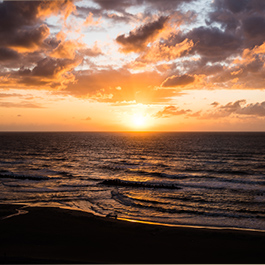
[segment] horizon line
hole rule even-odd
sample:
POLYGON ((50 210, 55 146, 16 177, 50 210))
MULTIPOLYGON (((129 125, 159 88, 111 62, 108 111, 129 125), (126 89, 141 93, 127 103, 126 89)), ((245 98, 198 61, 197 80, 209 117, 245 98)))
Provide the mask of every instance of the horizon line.
POLYGON ((33 132, 40 133, 89 133, 265 133, 265 130, 261 131, 248 131, 244 130, 240 131, 235 130, 227 131, 229 130, 217 131, 206 130, 204 131, 191 131, 193 130, 187 131, 170 131, 148 130, 131 130, 103 131, 91 131, 81 131, 61 130, 14 130, 0 130, 0 133, 35 133, 33 132))

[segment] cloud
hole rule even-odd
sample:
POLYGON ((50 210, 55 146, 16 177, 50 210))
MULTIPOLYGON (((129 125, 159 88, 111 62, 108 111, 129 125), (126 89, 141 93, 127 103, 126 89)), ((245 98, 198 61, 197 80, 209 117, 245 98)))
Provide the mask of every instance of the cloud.
POLYGON ((87 98, 101 102, 121 103, 122 102, 151 103, 155 104, 155 103, 168 101, 172 96, 177 95, 176 91, 166 88, 162 89, 158 89, 163 79, 163 78, 157 71, 137 73, 132 73, 126 69, 122 68, 120 69, 113 69, 93 71, 92 70, 75 72, 75 82, 69 83, 64 92, 80 98, 87 98), (119 87, 123 89, 116 89, 119 87))
POLYGON ((249 104, 238 110, 237 109, 237 113, 243 115, 247 115, 256 116, 265 117, 265 101, 264 101, 260 103, 253 103, 249 104))
POLYGON ((264 37, 265 23, 265 19, 263 16, 259 16, 255 15, 257 16, 252 16, 247 18, 244 20, 243 21, 243 29, 245 34, 250 38, 261 38, 263 41, 264 37))
POLYGON ((225 32, 229 32, 235 36, 236 38, 241 39, 241 44, 244 48, 249 47, 253 45, 259 45, 263 42, 264 38, 262 34, 265 26, 264 14, 265 10, 265 5, 264 1, 256 0, 244 0, 240 1, 234 0, 215 0, 212 4, 214 11, 209 13, 209 21, 208 21, 210 25, 216 22, 220 24, 225 31, 225 32))
POLYGON ((176 45, 168 46, 167 44, 159 42, 146 49, 143 54, 142 54, 138 57, 136 61, 138 62, 151 63, 156 63, 160 61, 170 61, 185 55, 188 54, 194 45, 193 41, 191 40, 186 39, 179 43, 174 44, 176 45))
POLYGON ((210 104, 211 106, 216 107, 220 104, 219 103, 215 101, 216 102, 214 102, 210 104))
MULTIPOLYGON (((265 85, 265 39, 263 34, 265 27, 265 2, 258 0, 243 0, 239 2, 235 0, 214 0, 208 9, 204 9, 205 24, 202 20, 195 7, 200 2, 187 0, 166 1, 158 0, 117 0, 111 1, 93 0, 86 3, 79 1, 6 1, 0 3, 0 87, 4 88, 61 90, 61 93, 87 98, 93 101, 117 103, 125 102, 157 103, 170 101, 171 97, 179 95, 177 91, 188 89, 222 88, 229 89, 263 89, 265 85), (97 42, 89 37, 96 38, 111 27, 130 28, 133 24, 135 29, 123 31, 129 33, 109 36, 107 44, 99 38, 97 42), (55 14, 57 22, 51 26, 53 20, 48 19, 55 14), (185 5, 194 2, 193 12, 185 5), (116 57, 117 47, 120 47, 121 54, 116 57), (97 34, 91 35, 96 28, 97 34), (88 46, 85 41, 93 44, 88 46), (132 51, 139 54, 130 54, 132 51)), ((211 105, 221 112, 220 105, 211 105)))
POLYGON ((71 71, 82 62, 82 58, 77 56, 73 60, 69 59, 64 59, 60 58, 58 59, 47 57, 37 62, 37 63, 33 69, 25 68, 20 68, 17 72, 13 72, 11 76, 14 82, 18 84, 22 84, 27 86, 28 88, 32 86, 33 87, 39 86, 41 88, 45 88, 49 90, 54 89, 63 88, 70 82, 74 82, 75 78, 71 71))
POLYGON ((232 34, 228 32, 224 32, 219 29, 215 27, 208 28, 204 27, 199 27, 192 30, 184 37, 190 39, 195 43, 194 47, 193 52, 196 52, 202 56, 209 61, 218 61, 223 60, 232 55, 236 55, 241 44, 240 38, 239 38, 232 34))
POLYGON ((74 68, 84 62, 84 56, 89 57, 95 57, 103 54, 96 41, 94 46, 90 47, 82 41, 82 36, 74 39, 69 38, 69 28, 66 21, 72 13, 72 22, 76 9, 73 1, 66 0, 64 1, 6 1, 0 3, 0 87, 32 89, 32 88, 53 90, 54 89, 62 89, 70 82, 74 82, 75 78, 73 72, 74 68), (53 15, 60 16, 61 29, 58 33, 59 28, 48 24, 46 19, 53 15))
POLYGON ((128 36, 123 35, 119 35, 116 39, 117 43, 121 45, 122 46, 121 51, 126 53, 131 52, 137 52, 141 51, 145 49, 148 42, 153 41, 154 39, 164 27, 166 22, 169 18, 165 16, 161 16, 156 21, 150 22, 130 32, 128 36))
POLYGON ((7 48, 11 48, 21 52, 35 50, 42 46, 43 42, 48 36, 50 34, 48 26, 44 24, 42 19, 53 14, 64 14, 65 19, 74 9, 73 1, 5 1, 0 3, 0 47, 7 48))
POLYGON ((89 14, 86 18, 86 19, 83 24, 83 25, 87 27, 90 26, 98 26, 101 22, 101 17, 97 20, 95 21, 93 18, 93 13, 91 12, 89 12, 89 14))
POLYGON ((73 60, 74 59, 76 55, 78 50, 85 47, 85 44, 83 44, 77 41, 71 40, 68 40, 61 42, 53 51, 49 53, 50 56, 56 58, 61 58, 73 60))
POLYGON ((192 2, 194 0, 177 0, 173 1, 157 0, 114 0, 110 1, 106 0, 94 0, 94 2, 100 5, 101 9, 108 10, 115 10, 121 12, 123 12, 128 8, 132 6, 146 6, 147 10, 151 8, 155 10, 165 11, 169 11, 174 9, 178 7, 180 5, 184 3, 192 2))
POLYGON ((68 18, 70 14, 75 12, 76 11, 76 7, 73 0, 64 0, 62 1, 40 1, 40 2, 37 9, 38 9, 38 11, 37 16, 42 18, 44 17, 48 17, 53 14, 58 15, 62 16, 61 17, 64 21, 68 18))
POLYGON ((0 47, 0 62, 2 62, 12 60, 18 60, 20 57, 19 53, 11 49, 3 47, 0 47))
POLYGON ((79 50, 80 54, 91 57, 95 57, 101 55, 103 55, 103 52, 102 51, 98 46, 96 41, 94 45, 92 48, 84 48, 79 50))
POLYGON ((15 97, 19 97, 23 95, 16 93, 7 94, 9 93, 0 93, 0 98, 15 97))
POLYGON ((219 105, 219 103, 215 102, 211 104, 215 107, 214 110, 209 111, 201 116, 203 118, 218 118, 227 117, 233 115, 241 116, 242 117, 246 116, 259 117, 265 117, 265 101, 261 102, 247 104, 246 100, 242 99, 243 100, 238 100, 234 102, 230 102, 225 105, 219 105))
POLYGON ((156 118, 167 118, 173 116, 183 115, 188 113, 192 111, 188 109, 189 110, 185 110, 183 109, 179 110, 179 108, 172 105, 169 106, 166 106, 162 111, 158 111, 154 116, 156 118))
POLYGON ((169 77, 163 82, 161 86, 164 87, 179 87, 177 86, 183 87, 188 85, 189 84, 193 83, 195 81, 195 77, 191 76, 192 75, 188 75, 184 74, 186 75, 176 75, 169 77))
POLYGON ((10 102, 0 102, 0 107, 9 108, 44 108, 43 106, 33 103, 25 101, 23 101, 18 103, 10 102))
POLYGON ((88 116, 88 117, 83 120, 90 121, 92 118, 88 116))

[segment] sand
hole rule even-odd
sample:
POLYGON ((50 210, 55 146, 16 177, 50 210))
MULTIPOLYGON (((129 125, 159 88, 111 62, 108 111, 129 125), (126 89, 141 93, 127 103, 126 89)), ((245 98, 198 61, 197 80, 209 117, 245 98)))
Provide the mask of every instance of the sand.
POLYGON ((193 263, 265 263, 265 233, 259 232, 223 229, 221 230, 213 229, 182 227, 170 227, 117 220, 110 218, 97 217, 91 214, 79 211, 44 207, 29 207, 22 209, 27 211, 22 214, 3 219, 6 216, 17 213, 16 209, 22 206, 6 205, 0 205, 0 260, 2 264, 11 263, 102 263, 172 263, 176 264, 193 263))

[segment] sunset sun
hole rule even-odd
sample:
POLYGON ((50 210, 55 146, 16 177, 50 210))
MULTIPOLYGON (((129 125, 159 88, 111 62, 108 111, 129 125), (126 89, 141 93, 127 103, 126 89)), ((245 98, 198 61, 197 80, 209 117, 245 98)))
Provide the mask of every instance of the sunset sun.
POLYGON ((137 113, 133 115, 132 119, 132 123, 134 127, 144 127, 146 124, 146 118, 143 114, 139 113, 137 113))

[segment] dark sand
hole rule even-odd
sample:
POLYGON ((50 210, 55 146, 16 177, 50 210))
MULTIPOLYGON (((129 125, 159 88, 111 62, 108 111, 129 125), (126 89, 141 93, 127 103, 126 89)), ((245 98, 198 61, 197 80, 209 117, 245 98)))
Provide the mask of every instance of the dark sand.
POLYGON ((18 211, 14 210, 22 206, 0 205, 0 257, 1 263, 99 263, 196 263, 265 263, 265 233, 259 232, 231 230, 204 229, 181 227, 171 227, 127 222, 106 218, 100 218, 84 212, 53 208, 32 207, 24 208, 28 213, 5 219, 3 217, 18 211))

